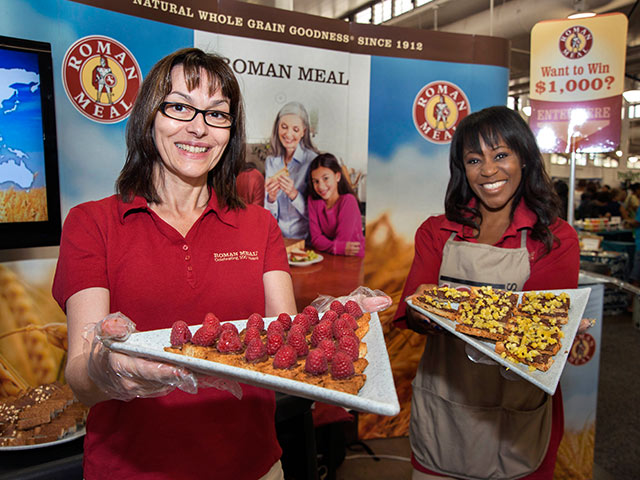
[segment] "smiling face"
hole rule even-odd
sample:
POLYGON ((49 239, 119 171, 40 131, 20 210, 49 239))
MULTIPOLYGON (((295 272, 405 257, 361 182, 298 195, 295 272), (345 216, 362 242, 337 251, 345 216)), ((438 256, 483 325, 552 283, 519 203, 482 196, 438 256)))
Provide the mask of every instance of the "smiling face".
POLYGON ((464 154, 464 162, 466 177, 470 187, 478 198, 480 203, 479 207, 481 211, 489 211, 493 212, 505 209, 510 209, 513 198, 520 184, 522 177, 522 164, 516 153, 507 146, 500 137, 494 146, 489 146, 480 138, 481 152, 474 152, 466 150, 464 154))
MULTIPOLYGON (((192 120, 187 122, 167 118, 159 110, 154 119, 153 134, 154 141, 162 162, 164 173, 192 184, 205 184, 208 172, 213 169, 220 159, 230 139, 230 129, 207 126, 201 113, 192 120)), ((185 81, 182 65, 176 65, 171 72, 171 92, 166 96, 165 101, 185 103, 202 110, 217 110, 228 113, 230 108, 229 101, 218 88, 211 96, 209 90, 210 80, 203 70, 199 86, 190 92, 185 81)))
POLYGON ((306 131, 303 120, 297 114, 286 114, 281 117, 278 124, 278 136, 282 144, 288 155, 292 155, 306 131))
POLYGON ((339 198, 338 185, 342 175, 339 172, 335 172, 329 168, 320 166, 311 172, 311 178, 314 190, 324 201, 331 205, 339 198))

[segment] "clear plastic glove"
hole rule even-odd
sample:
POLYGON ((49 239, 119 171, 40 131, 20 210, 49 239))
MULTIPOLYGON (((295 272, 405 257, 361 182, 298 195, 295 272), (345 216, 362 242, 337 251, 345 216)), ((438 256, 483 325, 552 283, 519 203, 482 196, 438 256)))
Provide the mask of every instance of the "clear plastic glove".
MULTIPOLYGON (((488 356, 482 353, 474 347, 466 343, 465 348, 465 352, 468 358, 475 363, 483 364, 488 365, 500 365, 488 356)), ((510 369, 500 366, 500 373, 502 377, 508 380, 513 381, 517 381, 521 380, 521 377, 510 369)))
POLYGON ((383 311, 392 305, 392 299, 380 290, 373 290, 367 287, 361 286, 352 291, 349 295, 338 297, 334 297, 326 295, 319 295, 311 304, 320 312, 328 310, 332 301, 337 300, 344 304, 348 299, 356 302, 364 312, 370 313, 383 311))
POLYGON ((163 396, 177 388, 189 393, 195 394, 199 388, 212 387, 228 391, 238 398, 242 397, 242 390, 237 382, 214 377, 202 376, 182 367, 128 355, 112 351, 109 347, 113 342, 126 341, 135 330, 135 324, 123 314, 119 312, 107 316, 98 323, 87 326, 83 336, 87 340, 88 356, 88 374, 93 382, 113 399, 128 401, 135 398, 163 396))
POLYGON ((488 365, 498 365, 498 363, 486 355, 482 353, 477 349, 469 344, 465 344, 465 352, 467 356, 472 362, 477 363, 488 365))

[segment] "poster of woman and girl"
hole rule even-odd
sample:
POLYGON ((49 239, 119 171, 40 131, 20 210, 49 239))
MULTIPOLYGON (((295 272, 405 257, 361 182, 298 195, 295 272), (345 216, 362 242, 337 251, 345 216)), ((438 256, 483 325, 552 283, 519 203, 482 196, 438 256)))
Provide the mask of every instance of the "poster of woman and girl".
POLYGON ((264 189, 258 170, 249 168, 238 175, 238 190, 246 200, 261 204, 273 214, 285 238, 306 239, 311 248, 317 251, 331 254, 363 257, 365 250, 362 217, 359 202, 340 162, 333 154, 320 152, 312 142, 309 114, 300 102, 289 102, 280 109, 274 121, 270 141, 272 153, 265 159, 264 189))

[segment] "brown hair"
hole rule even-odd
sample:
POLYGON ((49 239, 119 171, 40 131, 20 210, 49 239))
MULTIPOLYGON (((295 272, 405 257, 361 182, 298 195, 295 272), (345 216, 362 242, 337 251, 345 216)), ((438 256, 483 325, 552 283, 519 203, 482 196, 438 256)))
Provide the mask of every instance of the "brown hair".
POLYGON ((216 166, 208 173, 207 184, 215 193, 220 205, 236 209, 244 205, 237 194, 234 180, 245 160, 245 124, 243 103, 239 85, 234 73, 223 57, 194 48, 186 48, 177 51, 163 58, 153 66, 141 85, 128 122, 126 132, 127 157, 116 183, 116 189, 125 202, 130 202, 135 195, 142 196, 149 202, 162 203, 153 183, 153 171, 155 164, 161 161, 152 134, 154 120, 161 104, 172 90, 171 73, 175 66, 182 65, 187 87, 191 90, 200 87, 200 80, 208 77, 201 75, 203 71, 208 75, 210 96, 219 88, 229 101, 231 114, 235 120, 230 130, 229 142, 216 166))

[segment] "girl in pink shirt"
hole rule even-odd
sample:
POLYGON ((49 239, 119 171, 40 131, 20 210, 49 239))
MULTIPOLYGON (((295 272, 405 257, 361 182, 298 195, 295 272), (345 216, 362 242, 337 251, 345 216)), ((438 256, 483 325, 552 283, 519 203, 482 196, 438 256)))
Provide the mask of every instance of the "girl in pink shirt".
POLYGON ((364 256, 364 237, 362 229, 362 219, 358 201, 350 185, 344 175, 341 167, 335 156, 329 153, 318 155, 309 166, 309 183, 312 187, 309 194, 308 203, 309 227, 312 246, 317 250, 339 255, 364 256))

